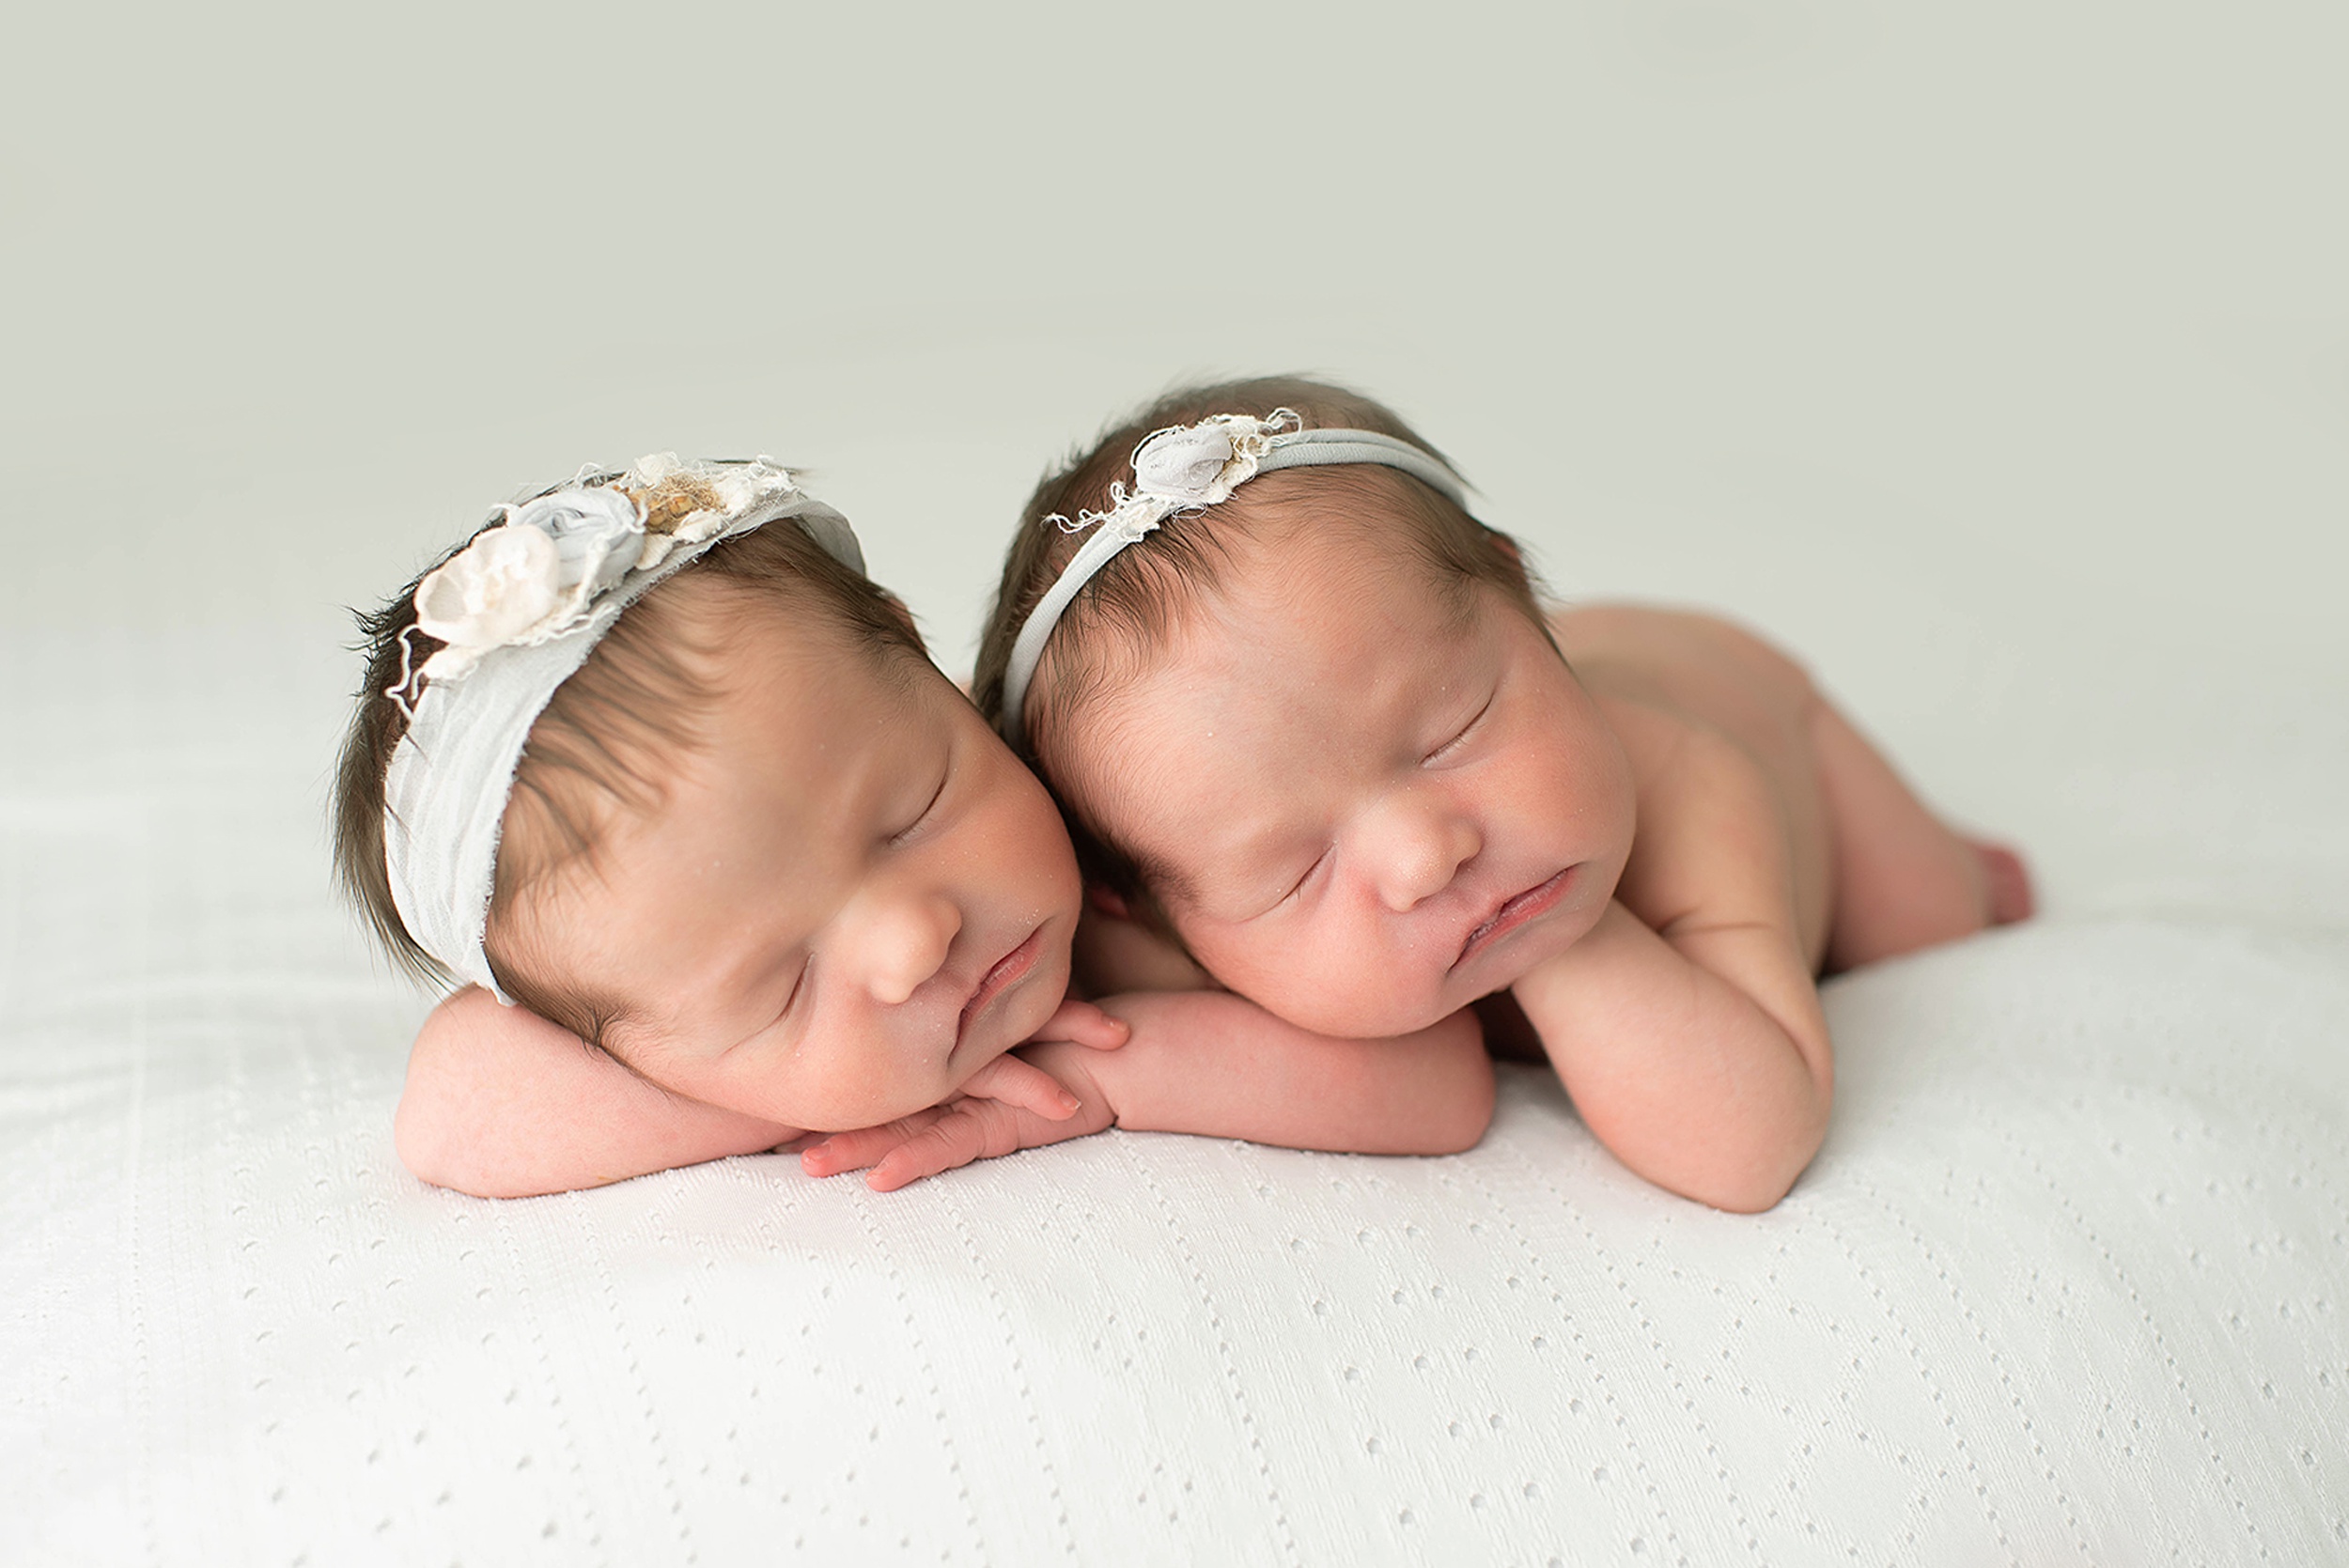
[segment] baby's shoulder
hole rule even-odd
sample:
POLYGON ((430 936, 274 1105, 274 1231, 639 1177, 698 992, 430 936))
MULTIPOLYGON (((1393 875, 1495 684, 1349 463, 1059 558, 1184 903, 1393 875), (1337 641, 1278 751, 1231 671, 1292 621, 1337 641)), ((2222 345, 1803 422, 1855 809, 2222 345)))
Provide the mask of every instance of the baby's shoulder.
POLYGON ((1653 811, 1662 802, 1698 800, 1746 785, 1758 770, 1752 756, 1728 734, 1672 704, 1598 691, 1593 698, 1629 762, 1640 798, 1643 831, 1653 811))
MULTIPOLYGON (((1785 651, 1747 628, 1713 613, 1635 604, 1595 603, 1561 608, 1549 615, 1550 629, 1567 660, 1595 691, 1620 684, 1626 695, 1675 698, 1693 693, 1710 693, 1746 703, 1787 704, 1808 701, 1814 691, 1809 673, 1785 651)), ((1706 704, 1672 700, 1672 706, 1698 707, 1700 719, 1706 704)))
POLYGON ((1660 930, 1699 911, 1714 918, 1763 918, 1786 909, 1788 863, 1783 800, 1767 768, 1733 737, 1672 708, 1628 699, 1601 696, 1596 703, 1629 760, 1637 795, 1637 831, 1616 895, 1643 922, 1660 930))
POLYGON ((1787 787, 1807 768, 1811 722, 1819 697, 1808 672, 1786 653, 1748 629, 1715 615, 1631 605, 1590 605, 1558 612, 1550 623, 1562 652, 1594 699, 1637 704, 1668 711, 1688 724, 1730 738, 1787 787))

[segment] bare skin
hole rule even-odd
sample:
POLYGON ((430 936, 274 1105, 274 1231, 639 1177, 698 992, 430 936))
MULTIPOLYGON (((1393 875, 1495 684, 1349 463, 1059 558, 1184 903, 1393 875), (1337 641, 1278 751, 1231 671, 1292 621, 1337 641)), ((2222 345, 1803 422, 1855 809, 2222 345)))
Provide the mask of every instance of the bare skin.
POLYGON ((1719 617, 1628 605, 1595 605, 1555 613, 1548 624, 1569 664, 1595 697, 1659 709, 1729 738, 1762 769, 1786 823, 1799 942, 1814 969, 1832 973, 2025 918, 2033 910, 2029 877, 2012 850, 1969 840, 1946 826, 1818 691, 1805 670, 1765 641, 1719 617))
MULTIPOLYGON (((1392 1035, 1478 1003, 1501 1044, 1539 1045, 1600 1141, 1648 1180, 1726 1210, 1766 1209, 1781 1197, 1819 1147, 1832 1098, 1833 1057, 1814 984, 1818 972, 1948 939, 2028 911, 2027 885, 1941 826, 1785 658, 1735 627, 1701 616, 1610 606, 1559 616, 1560 652, 1496 590, 1478 585, 1469 614, 1406 551, 1297 547, 1270 528, 1234 545, 1224 581, 1181 619, 1135 675, 1066 718, 1055 780, 1101 831, 1159 872, 1150 890, 1188 955, 1221 983, 1298 1025, 1328 1034, 1392 1035)), ((1092 938, 1079 958, 1140 968, 1150 938, 1141 927, 1092 938)), ((1184 979, 1176 958, 1159 955, 1161 981, 1184 979)))

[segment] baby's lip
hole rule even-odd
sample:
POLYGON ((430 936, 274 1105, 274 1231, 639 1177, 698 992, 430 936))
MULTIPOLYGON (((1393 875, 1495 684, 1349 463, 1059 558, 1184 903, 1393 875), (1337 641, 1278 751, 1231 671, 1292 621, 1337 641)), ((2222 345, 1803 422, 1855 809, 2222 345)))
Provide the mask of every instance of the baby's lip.
POLYGON ((975 1017, 992 1001, 1033 971, 1040 955, 1044 927, 1039 924, 1022 940, 1001 958, 980 978, 961 1010, 957 1024, 957 1046, 960 1046, 975 1017))
POLYGON ((1469 933, 1452 968, 1456 970, 1472 957, 1508 935, 1554 909, 1564 897, 1577 867, 1570 865, 1541 883, 1525 890, 1501 902, 1485 921, 1469 933))

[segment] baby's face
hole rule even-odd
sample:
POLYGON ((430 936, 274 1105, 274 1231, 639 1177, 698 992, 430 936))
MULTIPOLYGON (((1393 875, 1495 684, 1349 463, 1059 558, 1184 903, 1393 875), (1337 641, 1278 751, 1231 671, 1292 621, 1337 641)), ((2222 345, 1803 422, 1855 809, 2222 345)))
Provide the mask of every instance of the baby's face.
POLYGON ((1081 889, 1066 832, 1048 794, 941 674, 907 655, 893 670, 836 636, 762 618, 730 644, 728 682, 706 725, 710 743, 669 764, 667 800, 652 814, 620 815, 593 869, 567 870, 529 912, 533 957, 615 1000, 621 1014, 606 1032, 613 1052, 650 1079, 690 1096, 809 1131, 871 1126, 937 1103, 1045 1021, 1063 999, 1081 889))
POLYGON ((1196 957, 1225 985, 1299 1026, 1337 1036, 1380 1036, 1413 1032, 1510 983, 1585 933, 1604 911, 1630 849, 1635 804, 1627 762, 1595 707, 1542 633, 1500 593, 1479 584, 1466 613, 1400 551, 1356 550, 1341 559, 1299 541, 1284 549, 1240 541, 1224 585, 1189 614, 1134 680, 1120 680, 1072 719, 1067 782, 1114 840, 1136 851, 1161 906, 1196 957))

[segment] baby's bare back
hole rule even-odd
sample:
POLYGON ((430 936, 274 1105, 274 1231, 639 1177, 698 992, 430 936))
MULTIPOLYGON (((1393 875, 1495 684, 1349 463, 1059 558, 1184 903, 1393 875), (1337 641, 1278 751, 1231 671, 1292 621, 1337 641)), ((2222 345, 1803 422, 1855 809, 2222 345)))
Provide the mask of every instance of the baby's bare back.
POLYGON ((1743 629, 1706 614, 1604 603, 1558 611, 1549 621, 1562 651, 1583 684, 1602 703, 1624 702, 1654 708, 1730 739, 1760 767, 1777 798, 1787 833, 1798 937, 1815 970, 1827 955, 1835 911, 1835 832, 1816 740, 1820 699, 1808 675, 1787 656, 1743 629))
POLYGON ((1616 722, 1630 746, 1632 733, 1688 725, 1724 737, 1757 766, 1776 799, 1787 835, 1798 939, 1814 970, 1839 970, 2028 917, 2033 904, 2028 873, 2015 853, 1958 835, 1923 804, 1891 766, 1818 691, 1800 665, 1752 633, 1713 616, 1635 606, 1595 605, 1558 612, 1550 621, 1563 654, 1601 706, 1635 705, 1625 717, 1661 713, 1664 722, 1616 722))

